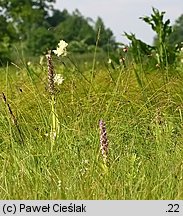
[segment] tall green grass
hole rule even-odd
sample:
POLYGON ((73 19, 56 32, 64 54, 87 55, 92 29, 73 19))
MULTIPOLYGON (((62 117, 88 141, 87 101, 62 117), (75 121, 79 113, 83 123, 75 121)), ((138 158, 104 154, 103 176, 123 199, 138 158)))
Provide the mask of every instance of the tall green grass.
POLYGON ((140 69, 133 66, 125 68, 119 67, 114 70, 110 68, 95 66, 95 76, 91 78, 91 67, 84 65, 80 67, 69 62, 65 65, 55 60, 55 71, 62 72, 65 79, 64 83, 58 87, 56 95, 56 106, 60 127, 60 133, 51 152, 50 147, 51 143, 49 135, 51 128, 51 120, 49 100, 49 95, 47 91, 47 66, 38 64, 13 66, 1 69, 0 88, 5 94, 13 112, 17 119, 23 141, 22 143, 16 128, 7 109, 6 105, 1 99, 0 115, 0 199, 7 199, 183 199, 183 130, 182 125, 183 77, 175 74, 165 84, 162 74, 158 70, 143 74, 140 69), (105 173, 103 167, 103 160, 100 150, 100 141, 98 123, 99 119, 103 119, 106 123, 107 134, 109 141, 108 169, 105 173))

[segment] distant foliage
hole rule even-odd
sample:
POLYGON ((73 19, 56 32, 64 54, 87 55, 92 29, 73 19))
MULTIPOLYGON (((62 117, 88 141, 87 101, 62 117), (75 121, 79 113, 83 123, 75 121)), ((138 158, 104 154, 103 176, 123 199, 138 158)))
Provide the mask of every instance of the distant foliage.
POLYGON ((180 45, 183 41, 183 15, 181 15, 175 22, 175 23, 172 28, 173 28, 172 34, 170 36, 169 43, 175 46, 177 45, 180 46, 180 45))
POLYGON ((84 40, 86 44, 90 45, 95 43, 95 34, 94 30, 90 24, 88 23, 87 19, 86 19, 82 16, 78 10, 75 10, 72 15, 67 14, 67 18, 59 23, 55 30, 56 36, 58 39, 59 41, 59 38, 65 38, 63 39, 69 42, 72 41, 76 41, 80 42, 80 41, 84 40))
POLYGON ((52 33, 52 32, 47 29, 43 27, 38 27, 40 28, 34 29, 34 30, 30 35, 26 42, 27 51, 31 54, 38 55, 42 54, 40 53, 45 53, 49 50, 55 48, 55 47, 57 43, 56 39, 52 33))
POLYGON ((1 42, 0 49, 1 47, 0 56, 0 61, 6 62, 10 57, 12 52, 11 47, 20 45, 19 42, 26 44, 33 54, 37 54, 39 49, 39 53, 43 51, 45 46, 48 44, 47 40, 51 40, 50 37, 51 37, 49 31, 48 33, 44 30, 39 28, 48 28, 49 24, 45 21, 49 13, 48 12, 51 8, 52 4, 56 0, 36 0, 38 1, 30 0, 25 1, 13 0, 1 0, 0 3, 0 44, 1 42), (45 45, 41 42, 46 40, 47 43, 45 45), (34 39, 38 39, 37 41, 33 41, 34 39), (40 39, 43 36, 44 38, 40 40, 40 39), (38 44, 38 41, 42 43, 38 44), (38 34, 36 38, 36 33, 38 34), (48 36, 48 39, 45 38, 48 36), (44 31, 44 37, 43 35, 44 31))
POLYGON ((125 33, 125 36, 131 41, 131 45, 130 45, 132 52, 133 57, 136 62, 141 62, 143 56, 152 56, 151 60, 152 59, 155 58, 158 66, 161 67, 166 67, 170 64, 172 64, 175 62, 176 58, 177 47, 169 43, 171 34, 172 32, 172 26, 170 25, 170 21, 169 19, 165 21, 164 20, 164 16, 165 12, 160 12, 158 9, 152 8, 152 13, 150 16, 140 17, 140 19, 141 19, 151 26, 152 30, 156 33, 156 40, 154 46, 151 46, 147 44, 136 38, 134 34, 129 34, 125 33))
POLYGON ((112 31, 104 26, 103 20, 99 17, 96 23, 90 18, 86 18, 76 9, 71 15, 66 9, 62 11, 53 8, 54 0, 29 0, 25 1, 15 0, 0 0, 0 37, 1 47, 0 55, 1 61, 9 55, 10 51, 9 49, 11 45, 21 46, 22 44, 27 53, 34 55, 39 55, 45 52, 48 48, 53 48, 60 39, 61 38, 71 44, 70 47, 72 51, 82 53, 92 49, 90 48, 96 45, 98 31, 100 26, 101 32, 100 39, 98 45, 101 49, 108 50, 115 47, 115 40, 112 31))
POLYGON ((79 41, 71 41, 69 45, 69 50, 72 52, 83 53, 87 52, 87 47, 88 47, 86 43, 83 41, 77 42, 79 41))
POLYGON ((98 21, 96 21, 94 29, 95 29, 96 35, 100 30, 99 39, 99 47, 101 47, 106 51, 114 50, 118 47, 116 45, 115 39, 112 32, 109 28, 106 28, 103 21, 99 16, 97 20, 98 21))
POLYGON ((90 46, 95 45, 97 38, 98 33, 100 29, 100 32, 98 46, 104 49, 105 50, 113 49, 113 51, 116 47, 116 43, 112 32, 109 28, 106 28, 102 20, 99 16, 96 22, 95 22, 91 19, 83 17, 81 13, 77 10, 76 10, 71 14, 70 14, 65 10, 62 12, 55 11, 52 16, 49 20, 50 24, 54 24, 55 28, 55 35, 57 39, 63 38, 68 42, 72 42, 72 50, 75 51, 79 50, 79 52, 87 51, 89 49, 84 47, 86 46, 90 46), (60 19, 60 23, 56 26, 56 21, 53 20, 56 18, 60 19), (77 47, 81 46, 82 45, 83 45, 83 49, 82 47, 78 49, 77 47))
POLYGON ((16 40, 16 36, 14 34, 14 29, 11 23, 7 22, 6 18, 2 15, 0 15, 0 65, 4 64, 5 63, 10 60, 9 58, 9 54, 11 46, 11 43, 15 41, 16 40))

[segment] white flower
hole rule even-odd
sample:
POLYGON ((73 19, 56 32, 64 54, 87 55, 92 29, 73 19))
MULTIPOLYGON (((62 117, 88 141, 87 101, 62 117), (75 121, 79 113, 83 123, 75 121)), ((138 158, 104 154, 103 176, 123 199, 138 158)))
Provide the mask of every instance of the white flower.
POLYGON ((89 162, 89 160, 84 160, 83 159, 82 164, 88 164, 89 162))
POLYGON ((122 57, 119 59, 119 63, 124 63, 125 62, 125 58, 122 57))
POLYGON ((58 189, 61 189, 61 180, 58 180, 58 189))
POLYGON ((109 65, 110 63, 111 65, 112 61, 109 57, 108 62, 109 65))
POLYGON ((67 54, 67 50, 66 49, 68 45, 68 43, 67 43, 63 40, 61 40, 58 45, 57 49, 52 51, 59 57, 60 56, 66 56, 67 54))
POLYGON ((64 79, 61 74, 55 74, 54 79, 54 83, 57 83, 59 85, 63 83, 64 79))

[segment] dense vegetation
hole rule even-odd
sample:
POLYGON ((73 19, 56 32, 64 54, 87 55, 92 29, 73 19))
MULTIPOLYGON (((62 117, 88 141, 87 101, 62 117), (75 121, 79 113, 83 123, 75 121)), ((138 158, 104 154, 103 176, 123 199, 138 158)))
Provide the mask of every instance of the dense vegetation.
POLYGON ((61 38, 69 42, 70 50, 73 52, 77 52, 81 53, 94 51, 97 35, 100 30, 100 40, 98 44, 98 47, 106 51, 116 48, 116 43, 112 31, 104 25, 103 21, 99 16, 95 23, 92 19, 83 17, 81 13, 76 9, 71 15, 66 9, 62 11, 53 8, 53 0, 35 1, 31 0, 25 1, 14 0, 8 1, 4 0, 0 2, 0 37, 1 46, 0 57, 2 61, 12 57, 9 53, 18 49, 21 53, 20 48, 21 47, 27 55, 41 55, 50 49, 54 48, 61 38))
POLYGON ((133 62, 125 68, 123 65, 116 66, 114 70, 110 64, 105 67, 97 63, 98 54, 96 57, 96 63, 94 67, 88 62, 81 64, 76 63, 72 64, 65 56, 61 62, 55 59, 55 71, 62 74, 65 80, 61 86, 56 86, 55 103, 59 128, 53 147, 50 132, 52 128, 52 108, 50 103, 51 99, 47 91, 47 69, 46 62, 42 65, 36 64, 13 66, 1 70, 1 89, 6 97, 6 104, 1 99, 0 114, 0 147, 1 151, 0 156, 1 179, 0 184, 0 199, 7 199, 183 199, 183 167, 182 163, 183 153, 183 123, 182 108, 183 94, 182 90, 183 80, 182 72, 183 66, 179 63, 179 70, 174 69, 168 80, 164 78, 169 71, 158 69, 148 72, 133 62), (100 150, 99 131, 98 122, 102 118, 106 123, 109 146, 108 162, 107 169, 103 167, 103 162, 100 150), (11 107, 14 117, 12 115, 7 104, 11 107))
MULTIPOLYGON (((65 9, 62 11, 54 8, 54 4, 55 0, 29 0, 25 1, 13 0, 2 0, 0 3, 0 63, 5 63, 9 60, 16 61, 17 53, 24 53, 24 56, 38 56, 46 53, 49 49, 53 49, 59 41, 62 38, 69 43, 69 49, 71 52, 82 53, 89 53, 95 50, 96 41, 98 42, 97 47, 102 50, 108 53, 115 50, 119 47, 119 43, 116 42, 112 31, 108 28, 106 28, 104 22, 99 16, 95 22, 90 18, 84 17, 77 9, 71 14, 65 9)), ((132 56, 134 53, 134 49, 137 54, 138 48, 141 55, 149 53, 150 54, 153 49, 159 54, 159 63, 165 62, 166 57, 168 62, 175 58, 174 53, 175 46, 181 44, 183 37, 182 35, 183 23, 182 15, 178 18, 174 26, 170 26, 170 21, 168 20, 164 23, 163 19, 164 17, 164 12, 160 13, 158 10, 153 8, 153 13, 151 17, 142 17, 141 19, 150 25, 157 35, 155 41, 156 49, 152 46, 146 44, 135 37, 135 35, 125 33, 126 37, 132 42, 133 48, 132 56)))
POLYGON ((131 42, 130 46, 116 49, 104 55, 97 49, 107 50, 105 40, 115 45, 111 31, 105 28, 101 18, 92 26, 77 10, 71 15, 65 10, 61 12, 54 9, 51 16, 48 12, 53 1, 30 1, 26 4, 22 1, 12 1, 1 0, 0 5, 4 12, 0 19, 7 24, 0 27, 5 29, 1 32, 2 50, 0 55, 4 58, 9 58, 9 49, 15 46, 21 51, 18 41, 21 37, 24 52, 21 56, 18 51, 18 61, 0 68, 0 86, 2 94, 0 113, 0 199, 171 199, 183 199, 183 88, 182 62, 183 56, 182 48, 173 44, 171 50, 169 46, 170 37, 173 33, 169 21, 164 21, 164 13, 153 8, 151 16, 141 18, 157 32, 156 43, 151 46, 136 38, 134 34, 125 33, 131 42), (99 119, 106 122, 107 135, 109 148, 105 158, 100 149, 102 139, 99 130, 99 119), (24 61, 25 55, 29 51, 38 55, 47 51, 53 48, 53 52, 40 59, 36 57, 28 62, 24 61), (80 32, 70 34, 77 22, 86 27, 87 34, 80 32), (77 47, 91 49, 90 54, 84 52, 80 57, 74 53, 77 47), (36 26, 24 25, 26 19, 32 19, 36 26), (99 28, 105 30, 103 35, 96 37, 99 28), (57 29, 64 34, 58 39, 57 29), (63 47, 59 50, 57 44, 58 40, 63 47), (68 44, 59 40, 67 38, 68 44), (56 83, 55 77, 63 79, 56 83), (168 57, 173 55, 173 61, 168 57), (37 20, 41 22, 40 26, 37 20))

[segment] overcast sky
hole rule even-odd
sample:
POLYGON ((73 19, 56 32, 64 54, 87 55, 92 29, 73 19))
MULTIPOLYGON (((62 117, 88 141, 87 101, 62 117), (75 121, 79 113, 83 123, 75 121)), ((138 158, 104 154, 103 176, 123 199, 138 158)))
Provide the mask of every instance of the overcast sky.
POLYGON ((55 8, 62 10, 65 8, 70 12, 71 12, 77 8, 85 17, 91 17, 95 21, 98 16, 102 18, 106 26, 110 28, 113 32, 115 36, 117 41, 126 43, 128 41, 122 35, 125 30, 128 33, 132 32, 136 34, 136 37, 148 43, 152 43, 154 34, 150 27, 146 23, 138 18, 145 15, 150 15, 152 10, 152 6, 160 10, 166 12, 165 19, 170 18, 172 25, 176 19, 183 13, 183 0, 56 0, 55 8))

